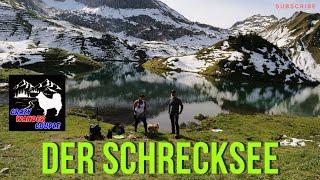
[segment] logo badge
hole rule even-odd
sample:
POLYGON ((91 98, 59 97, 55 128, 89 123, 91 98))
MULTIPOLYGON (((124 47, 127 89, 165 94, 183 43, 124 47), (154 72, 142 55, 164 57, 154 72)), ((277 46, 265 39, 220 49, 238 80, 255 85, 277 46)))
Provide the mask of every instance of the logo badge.
POLYGON ((61 75, 13 75, 9 77, 9 131, 65 131, 65 77, 61 75))

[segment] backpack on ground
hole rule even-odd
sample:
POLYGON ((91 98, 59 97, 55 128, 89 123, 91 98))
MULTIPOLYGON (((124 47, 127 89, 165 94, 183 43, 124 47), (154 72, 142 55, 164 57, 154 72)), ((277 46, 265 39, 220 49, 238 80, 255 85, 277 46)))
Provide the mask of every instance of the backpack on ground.
POLYGON ((91 141, 98 140, 103 140, 104 138, 104 137, 101 132, 101 127, 98 125, 91 124, 89 130, 89 136, 86 136, 85 138, 91 141))

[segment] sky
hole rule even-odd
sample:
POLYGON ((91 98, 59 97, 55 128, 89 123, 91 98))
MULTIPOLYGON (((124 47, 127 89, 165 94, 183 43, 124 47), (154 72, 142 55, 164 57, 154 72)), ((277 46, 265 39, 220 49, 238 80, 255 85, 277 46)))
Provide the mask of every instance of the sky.
POLYGON ((232 26, 235 22, 239 21, 256 14, 267 15, 274 15, 279 18, 286 17, 290 17, 296 11, 302 11, 309 12, 313 13, 320 12, 320 0, 160 0, 165 3, 170 7, 178 12, 190 20, 212 25, 218 27, 224 28, 228 28, 232 26), (306 4, 310 3, 315 4, 316 8, 314 9, 303 8, 293 9, 277 9, 276 6, 277 3, 283 4, 284 3, 291 3, 306 4))

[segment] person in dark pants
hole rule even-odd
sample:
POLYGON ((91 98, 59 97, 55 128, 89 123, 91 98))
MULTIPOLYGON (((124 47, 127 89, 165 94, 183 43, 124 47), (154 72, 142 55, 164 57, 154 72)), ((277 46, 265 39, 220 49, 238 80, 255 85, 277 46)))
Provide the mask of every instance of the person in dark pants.
POLYGON ((169 104, 169 108, 168 110, 170 117, 172 129, 172 134, 176 134, 175 138, 179 138, 179 114, 181 114, 183 110, 183 106, 182 101, 178 98, 176 96, 176 91, 174 90, 171 91, 171 96, 169 104))
POLYGON ((133 109, 135 122, 134 127, 135 125, 135 132, 137 132, 137 128, 140 121, 142 121, 144 126, 145 132, 147 132, 147 128, 146 115, 146 104, 145 97, 142 93, 142 95, 140 95, 139 99, 134 102, 133 105, 133 109))

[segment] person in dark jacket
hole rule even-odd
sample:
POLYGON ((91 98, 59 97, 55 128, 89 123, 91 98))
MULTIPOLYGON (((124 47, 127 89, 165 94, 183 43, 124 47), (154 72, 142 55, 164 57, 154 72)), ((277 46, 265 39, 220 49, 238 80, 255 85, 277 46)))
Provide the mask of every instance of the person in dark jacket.
POLYGON ((176 96, 176 92, 177 91, 173 90, 171 92, 171 97, 169 103, 169 108, 168 110, 170 117, 172 129, 172 134, 176 134, 175 138, 179 138, 179 114, 181 114, 183 110, 183 105, 181 100, 177 97, 176 96))

